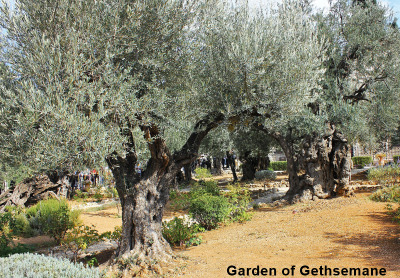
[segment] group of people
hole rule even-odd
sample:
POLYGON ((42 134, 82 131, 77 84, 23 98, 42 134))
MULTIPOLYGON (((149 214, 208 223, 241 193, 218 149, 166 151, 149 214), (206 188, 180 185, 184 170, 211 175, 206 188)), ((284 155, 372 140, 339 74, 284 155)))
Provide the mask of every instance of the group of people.
POLYGON ((81 190, 85 189, 88 185, 90 186, 94 186, 103 185, 104 183, 104 177, 100 175, 96 169, 91 170, 87 169, 84 171, 80 172, 76 171, 73 175, 70 176, 70 181, 71 187, 75 190, 81 190))

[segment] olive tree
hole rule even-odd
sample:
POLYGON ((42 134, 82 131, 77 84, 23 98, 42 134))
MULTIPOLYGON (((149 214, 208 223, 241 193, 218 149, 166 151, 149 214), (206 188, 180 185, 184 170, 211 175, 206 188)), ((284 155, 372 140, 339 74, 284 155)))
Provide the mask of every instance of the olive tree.
POLYGON ((399 79, 398 69, 399 45, 399 30, 391 24, 392 20, 386 8, 378 5, 372 1, 366 1, 350 3, 346 1, 335 1, 328 15, 319 14, 313 18, 318 26, 319 33, 326 40, 326 52, 327 58, 324 64, 325 72, 324 78, 320 81, 321 89, 314 88, 313 92, 318 92, 318 97, 306 105, 301 113, 283 120, 283 124, 271 122, 267 123, 260 128, 278 140, 287 157, 290 187, 286 197, 292 200, 308 200, 316 197, 324 198, 339 194, 348 194, 351 162, 351 149, 349 143, 352 141, 379 138, 379 134, 387 133, 394 129, 398 113, 397 109, 399 97, 398 91, 399 79))
MULTIPOLYGON (((264 123, 276 130, 288 122, 289 118, 301 114, 308 103, 315 101, 318 97, 321 81, 325 70, 323 66, 324 56, 324 44, 315 23, 301 1, 285 1, 281 5, 253 13, 236 3, 234 8, 243 10, 240 13, 234 10, 224 18, 211 16, 205 19, 205 24, 219 27, 214 29, 211 28, 200 34, 208 43, 201 48, 198 56, 204 63, 204 67, 199 67, 197 73, 199 82, 198 86, 208 94, 214 94, 214 98, 207 98, 200 100, 208 106, 219 106, 215 109, 233 112, 246 108, 253 111, 252 115, 242 115, 232 118, 226 124, 231 131, 237 126, 256 123, 257 126, 265 127, 264 123)), ((208 12, 212 15, 213 11, 208 12)))
POLYGON ((2 133, 2 148, 15 160, 21 160, 37 171, 52 169, 68 171, 89 167, 108 165, 113 174, 123 210, 122 243, 118 255, 143 260, 167 260, 171 255, 171 250, 161 233, 162 216, 168 197, 170 184, 183 164, 196 158, 196 150, 204 136, 226 117, 209 109, 200 113, 196 108, 196 93, 189 85, 192 55, 188 49, 191 37, 196 32, 200 1, 97 1, 40 1, 22 0, 16 2, 15 9, 11 11, 4 3, 1 9, 1 25, 6 31, 0 57, 2 64, 8 66, 14 85, 11 89, 1 86, 1 125, 8 124, 9 133, 2 133), (148 162, 141 176, 135 172, 135 166, 139 160, 148 162), (184 139, 178 134, 182 131, 186 132, 184 139), (19 148, 26 151, 16 153, 19 148))
POLYGON ((52 169, 67 171, 107 164, 113 173, 122 206, 122 242, 118 255, 139 260, 167 260, 171 255, 171 249, 160 233, 163 213, 169 194, 169 187, 181 167, 196 159, 200 144, 207 134, 224 122, 233 124, 259 116, 278 121, 284 115, 295 115, 306 104, 316 99, 310 88, 317 87, 322 74, 323 48, 315 26, 297 1, 288 1, 276 9, 250 14, 246 4, 217 1, 163 0, 135 1, 123 0, 119 1, 101 0, 77 1, 58 0, 50 1, 18 0, 12 12, 4 3, 1 8, 0 24, 6 31, 3 35, 0 62, 7 67, 12 87, 0 86, 0 123, 8 129, 1 134, 2 148, 10 160, 18 161, 38 171, 52 169), (141 176, 135 172, 135 166, 139 160, 148 162, 141 176))

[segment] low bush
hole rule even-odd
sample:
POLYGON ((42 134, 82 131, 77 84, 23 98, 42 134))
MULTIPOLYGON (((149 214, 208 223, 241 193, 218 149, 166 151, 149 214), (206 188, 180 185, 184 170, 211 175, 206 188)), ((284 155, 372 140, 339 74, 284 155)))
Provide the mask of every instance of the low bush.
POLYGON ((386 209, 388 210, 388 214, 392 216, 394 221, 400 224, 400 207, 396 208, 398 209, 393 209, 393 206, 391 204, 387 204, 386 209))
POLYGON ((287 171, 287 161, 275 161, 277 162, 272 162, 270 163, 270 167, 275 171, 287 171))
POLYGON ((394 155, 393 158, 393 162, 397 164, 400 164, 400 155, 394 155))
POLYGON ((12 229, 15 235, 20 236, 29 237, 34 235, 32 229, 26 216, 25 213, 19 213, 14 216, 10 224, 10 226, 12 229))
POLYGON ((106 192, 105 197, 108 198, 118 198, 118 192, 114 186, 109 186, 106 188, 106 192))
POLYGON ((173 190, 171 190, 170 193, 170 199, 169 197, 171 209, 176 210, 186 210, 189 208, 190 204, 190 195, 192 194, 185 192, 180 192, 173 190))
POLYGON ((268 170, 260 170, 262 171, 257 171, 255 174, 255 179, 258 180, 265 180, 263 179, 271 180, 275 180, 277 175, 276 174, 274 171, 268 170))
POLYGON ((200 168, 196 168, 195 171, 196 178, 200 179, 201 180, 203 179, 212 177, 212 175, 208 169, 207 168, 203 168, 199 167, 200 168))
POLYGON ((83 278, 98 278, 103 276, 101 272, 96 268, 87 268, 82 264, 74 264, 66 259, 62 259, 41 255, 25 253, 26 254, 18 254, 5 258, 0 258, 0 277, 27 278, 62 278, 66 277, 83 278))
POLYGON ((195 183, 189 193, 185 192, 181 192, 173 190, 170 191, 170 204, 172 209, 177 210, 185 210, 189 209, 191 201, 199 196, 206 194, 210 194, 216 196, 220 195, 220 190, 216 181, 211 180, 207 181, 201 180, 195 183))
POLYGON ((395 202, 400 203, 400 187, 388 187, 386 188, 385 188, 378 190, 372 194, 371 193, 370 199, 374 201, 381 202, 395 202))
POLYGON ((86 250, 90 245, 102 240, 103 238, 93 226, 92 227, 88 226, 81 225, 67 231, 63 240, 62 241, 62 246, 67 250, 72 251, 73 255, 74 262, 76 262, 80 252, 86 250))
POLYGON ((220 194, 220 190, 216 181, 212 180, 207 181, 201 180, 199 182, 194 185, 191 191, 191 194, 192 198, 196 196, 197 195, 208 193, 214 196, 219 196, 220 194))
POLYGON ((228 185, 228 190, 224 195, 227 199, 231 206, 231 210, 230 215, 231 220, 235 222, 242 222, 250 220, 252 215, 248 211, 248 209, 251 199, 249 190, 238 185, 228 185))
POLYGON ((363 167, 368 164, 370 164, 374 161, 373 160, 371 156, 355 156, 351 158, 353 159, 352 160, 354 165, 358 165, 362 167, 363 167))
POLYGON ((382 184, 387 185, 394 185, 400 182, 400 167, 397 165, 393 166, 387 167, 381 167, 369 169, 367 177, 370 180, 376 181, 382 184))
POLYGON ((38 233, 47 235, 55 239, 58 244, 60 244, 66 233, 68 229, 75 227, 79 221, 79 211, 71 211, 66 201, 64 200, 59 201, 54 199, 48 199, 40 202, 34 206, 30 207, 26 212, 26 215, 32 229, 38 231, 38 233))
POLYGON ((171 245, 176 246, 186 246, 199 245, 202 240, 200 236, 197 236, 197 233, 205 230, 199 225, 195 223, 190 223, 181 218, 176 217, 168 222, 163 222, 162 227, 162 233, 164 237, 171 245))
POLYGON ((89 196, 90 195, 86 192, 82 192, 82 191, 78 189, 76 190, 75 190, 72 198, 77 201, 80 200, 84 200, 88 198, 89 196))
POLYGON ((204 193, 206 194, 198 195, 192 199, 190 203, 189 211, 193 219, 194 219, 203 227, 208 230, 212 229, 217 227, 219 223, 223 222, 228 219, 231 211, 231 206, 226 197, 220 196, 215 196, 208 193, 204 193))
POLYGON ((13 216, 12 212, 7 210, 0 214, 0 257, 5 257, 11 254, 22 253, 34 250, 29 246, 21 244, 14 244, 13 241, 15 234, 12 228, 13 216))

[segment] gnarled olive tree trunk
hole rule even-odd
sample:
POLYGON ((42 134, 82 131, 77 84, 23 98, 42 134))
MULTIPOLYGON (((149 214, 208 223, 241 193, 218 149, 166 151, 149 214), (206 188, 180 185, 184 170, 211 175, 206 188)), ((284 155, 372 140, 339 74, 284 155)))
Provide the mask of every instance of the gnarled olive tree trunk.
POLYGON ((135 165, 137 161, 135 152, 131 151, 124 158, 116 156, 109 156, 106 161, 113 173, 122 208, 122 239, 120 248, 117 253, 121 257, 133 256, 138 260, 145 261, 149 259, 161 261, 166 261, 171 257, 172 251, 169 245, 162 235, 162 220, 164 209, 169 197, 169 189, 173 182, 178 170, 171 161, 171 156, 162 139, 155 139, 149 145, 151 156, 146 169, 140 177, 135 171, 135 165))
POLYGON ((242 163, 242 171, 243 175, 241 180, 244 181, 252 180, 255 178, 255 174, 257 170, 263 170, 268 169, 270 162, 268 157, 264 157, 259 155, 257 157, 251 156, 251 152, 245 152, 245 154, 239 158, 242 163))
POLYGON ((285 197, 293 202, 311 200, 317 198, 327 198, 338 195, 350 195, 349 184, 351 172, 351 148, 347 141, 341 133, 336 130, 334 126, 330 126, 329 130, 322 136, 310 136, 304 140, 301 151, 295 153, 293 150, 293 144, 281 137, 279 141, 286 155, 288 162, 288 169, 290 188, 285 197))
POLYGON ((147 141, 151 157, 141 176, 134 171, 137 160, 134 139, 130 129, 121 131, 128 139, 125 145, 126 155, 122 157, 115 153, 108 156, 106 160, 114 176, 122 208, 122 241, 117 255, 121 258, 133 258, 138 262, 151 263, 155 261, 168 261, 172 255, 172 250, 162 235, 162 219, 165 207, 169 197, 169 190, 178 172, 184 165, 188 165, 196 159, 200 144, 209 131, 218 126, 224 119, 224 114, 208 115, 195 126, 195 130, 189 137, 182 149, 172 155, 160 135, 156 125, 140 126, 147 141))
POLYGON ((255 178, 255 174, 258 166, 259 164, 259 159, 251 156, 251 152, 249 151, 247 152, 245 152, 243 156, 240 157, 240 159, 242 163, 242 179, 240 180, 245 181, 252 180, 255 178))
POLYGON ((172 185, 174 174, 166 169, 162 169, 162 165, 158 163, 156 171, 152 171, 139 180, 129 177, 134 168, 114 169, 113 171, 121 203, 122 211, 122 241, 118 255, 123 257, 126 256, 133 256, 140 260, 144 260, 150 258, 161 261, 168 260, 172 253, 171 248, 162 235, 162 219, 165 206, 168 200, 170 183, 172 185))
POLYGON ((308 136, 300 142, 294 141, 299 139, 294 139, 289 135, 284 136, 278 132, 269 131, 263 126, 256 124, 255 127, 263 131, 277 140, 285 153, 287 160, 287 168, 290 186, 285 198, 292 202, 305 201, 320 198, 327 198, 339 195, 348 196, 352 193, 349 187, 351 172, 351 149, 345 137, 336 129, 334 125, 329 124, 324 135, 315 135, 308 136), (301 147, 295 147, 299 145, 299 142, 301 147))
POLYGON ((219 175, 221 175, 223 172, 222 163, 222 159, 219 157, 214 157, 213 160, 213 164, 214 174, 219 175))

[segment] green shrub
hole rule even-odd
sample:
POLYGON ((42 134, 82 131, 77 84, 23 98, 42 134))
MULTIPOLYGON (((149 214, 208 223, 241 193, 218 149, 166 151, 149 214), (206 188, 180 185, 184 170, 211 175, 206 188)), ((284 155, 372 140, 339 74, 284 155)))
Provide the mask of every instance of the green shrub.
POLYGON ((118 192, 115 187, 111 186, 108 186, 106 189, 105 197, 110 198, 118 198, 118 192))
POLYGON ((34 235, 29 223, 29 222, 25 214, 23 213, 19 213, 14 216, 10 224, 10 226, 12 229, 15 235, 20 236, 29 237, 34 235))
POLYGON ((224 195, 227 199, 231 206, 230 217, 232 221, 242 222, 250 220, 252 215, 248 211, 248 209, 251 199, 249 190, 238 185, 228 185, 228 190, 224 195))
POLYGON ((203 227, 208 230, 215 228, 219 225, 218 224, 224 221, 228 218, 231 211, 231 206, 226 198, 222 196, 214 196, 208 193, 204 193, 206 194, 198 195, 192 199, 190 204, 189 211, 192 217, 203 227))
POLYGON ((13 215, 11 211, 6 211, 0 214, 0 257, 5 257, 11 254, 21 253, 25 252, 32 251, 33 248, 29 246, 21 244, 14 244, 12 241, 15 235, 12 229, 13 215))
POLYGON ((351 158, 353 159, 352 160, 354 165, 358 165, 362 167, 363 167, 368 164, 370 164, 374 161, 373 160, 371 156, 355 156, 351 158))
POLYGON ((277 162, 272 162, 270 163, 270 167, 275 171, 287 171, 287 161, 275 161, 277 162))
POLYGON ((97 278, 102 277, 102 273, 96 268, 87 268, 82 264, 74 264, 66 259, 62 259, 41 255, 25 253, 26 254, 19 254, 4 258, 0 258, 0 277, 27 278, 64 278, 68 277, 81 278, 97 278))
POLYGON ((197 189, 201 188, 205 192, 210 194, 216 196, 220 195, 220 189, 218 186, 217 182, 213 180, 210 180, 206 181, 202 180, 198 182, 198 186, 199 186, 197 189))
POLYGON ((190 204, 191 193, 185 192, 180 192, 173 190, 170 191, 170 196, 169 201, 170 199, 170 205, 172 210, 186 210, 189 208, 190 204))
POLYGON ((255 179, 258 180, 265 180, 263 179, 271 180, 275 180, 277 175, 276 174, 274 171, 268 170, 260 170, 262 171, 257 171, 255 174, 255 179))
POLYGON ((102 234, 102 238, 104 238, 115 241, 116 242, 118 246, 117 250, 119 250, 121 246, 122 242, 122 226, 118 226, 114 227, 114 232, 109 231, 102 234))
POLYGON ((48 199, 40 202, 34 206, 27 209, 26 214, 31 227, 33 230, 37 230, 40 234, 44 234, 49 236, 55 239, 58 245, 64 237, 67 230, 73 228, 78 224, 79 218, 79 211, 71 211, 66 201, 64 200, 59 201, 55 199, 48 199))
POLYGON ((382 184, 387 185, 393 185, 397 184, 400 180, 400 166, 399 168, 396 164, 395 166, 387 167, 381 167, 369 169, 367 177, 370 180, 376 181, 382 184))
POLYGON ((88 226, 81 225, 67 231, 63 240, 62 239, 62 244, 66 250, 73 252, 74 256, 74 262, 76 262, 80 252, 87 249, 90 245, 102 240, 103 238, 93 226, 92 227, 88 226))
POLYGON ((177 217, 173 217, 175 218, 168 222, 164 221, 162 225, 162 233, 164 237, 171 245, 176 246, 184 246, 199 245, 202 241, 201 237, 197 236, 198 232, 204 231, 205 230, 195 223, 189 224, 185 220, 177 217))
POLYGON ((381 202, 395 202, 400 203, 400 187, 388 187, 386 188, 385 188, 378 190, 372 194, 371 193, 370 199, 374 201, 381 202))
POLYGON ((393 158, 393 162, 397 164, 400 158, 400 155, 394 155, 393 158))
POLYGON ((196 168, 195 171, 196 178, 200 179, 201 180, 203 179, 212 177, 212 175, 208 169, 207 168, 203 168, 199 167, 200 168, 196 168))
POLYGON ((8 225, 10 230, 12 230, 12 234, 15 236, 28 236, 26 237, 32 236, 32 232, 28 221, 26 217, 24 208, 16 206, 7 206, 4 213, 8 213, 9 215, 9 220, 8 225))
POLYGON ((82 199, 84 200, 88 198, 89 196, 90 195, 86 192, 82 192, 82 191, 78 189, 78 190, 75 191, 73 197, 74 200, 82 200, 82 199))
POLYGON ((387 204, 386 209, 388 210, 388 214, 392 216, 394 221, 400 224, 400 207, 396 208, 398 209, 393 209, 393 206, 391 204, 387 204))

